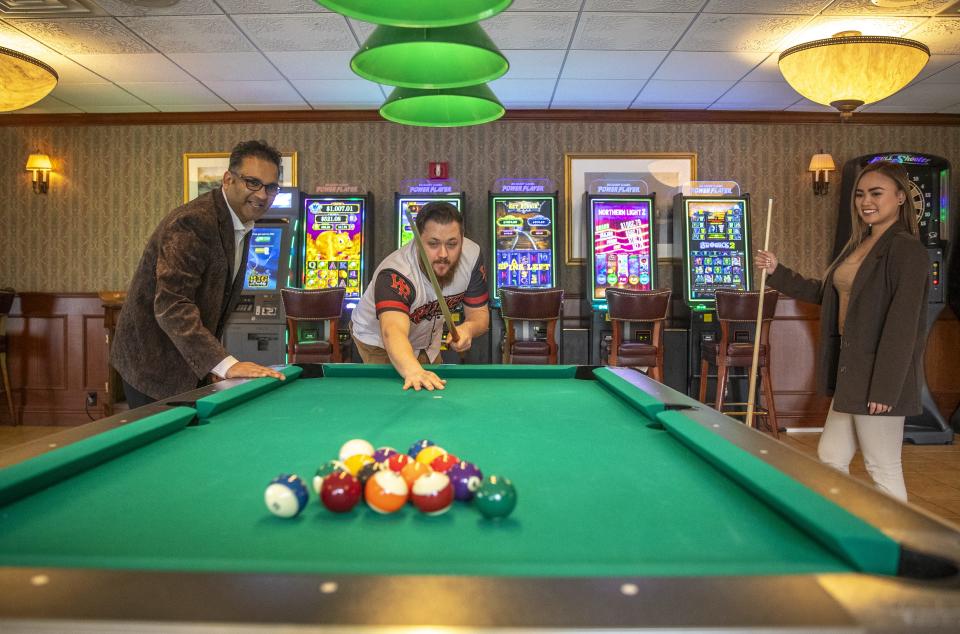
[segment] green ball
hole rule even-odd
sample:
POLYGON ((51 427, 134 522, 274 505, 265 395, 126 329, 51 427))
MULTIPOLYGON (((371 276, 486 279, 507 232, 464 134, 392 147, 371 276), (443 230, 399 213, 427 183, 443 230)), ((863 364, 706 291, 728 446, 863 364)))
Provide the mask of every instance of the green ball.
POLYGON ((508 516, 516 506, 517 500, 517 493, 512 483, 507 479, 496 475, 492 475, 485 478, 475 493, 474 498, 474 503, 483 516, 489 518, 500 518, 508 516))
POLYGON ((319 495, 323 480, 326 476, 339 471, 346 471, 346 469, 342 462, 335 460, 330 460, 322 465, 317 469, 312 483, 315 493, 319 495))

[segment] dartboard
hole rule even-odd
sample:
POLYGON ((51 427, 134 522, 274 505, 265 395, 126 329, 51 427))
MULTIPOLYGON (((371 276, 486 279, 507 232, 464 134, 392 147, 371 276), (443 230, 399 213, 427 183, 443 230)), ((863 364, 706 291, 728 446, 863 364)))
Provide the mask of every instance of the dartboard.
POLYGON ((924 194, 918 185, 914 182, 910 180, 909 185, 910 191, 909 196, 916 214, 917 221, 919 222, 923 220, 925 208, 924 194))

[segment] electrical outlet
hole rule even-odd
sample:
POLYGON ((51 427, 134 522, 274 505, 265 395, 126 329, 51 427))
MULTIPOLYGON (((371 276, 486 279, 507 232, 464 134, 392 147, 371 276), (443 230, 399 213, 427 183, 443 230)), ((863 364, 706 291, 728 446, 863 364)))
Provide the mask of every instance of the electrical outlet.
POLYGON ((93 391, 89 391, 91 392, 87 392, 86 399, 86 406, 91 407, 97 405, 98 397, 97 392, 93 391))

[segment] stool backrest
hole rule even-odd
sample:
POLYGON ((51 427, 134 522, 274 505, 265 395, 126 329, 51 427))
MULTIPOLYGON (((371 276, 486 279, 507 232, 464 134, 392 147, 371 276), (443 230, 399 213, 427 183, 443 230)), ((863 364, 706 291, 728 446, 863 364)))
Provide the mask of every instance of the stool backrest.
POLYGON ((288 318, 299 320, 316 320, 339 319, 342 312, 345 289, 341 287, 326 289, 310 289, 310 290, 287 288, 281 290, 282 297, 285 313, 288 318))
MULTIPOLYGON (((759 291, 742 291, 719 289, 716 292, 716 300, 717 316, 720 321, 737 322, 756 322, 760 294, 759 291)), ((768 321, 774 319, 779 293, 774 289, 765 289, 762 321, 768 321)))
POLYGON ((665 319, 669 305, 671 290, 633 290, 613 288, 607 288, 605 292, 608 305, 608 314, 611 319, 646 322, 665 319))
POLYGON ((504 287, 500 289, 501 307, 501 313, 504 319, 539 321, 555 320, 560 317, 564 292, 561 288, 541 289, 529 289, 514 287, 504 287))

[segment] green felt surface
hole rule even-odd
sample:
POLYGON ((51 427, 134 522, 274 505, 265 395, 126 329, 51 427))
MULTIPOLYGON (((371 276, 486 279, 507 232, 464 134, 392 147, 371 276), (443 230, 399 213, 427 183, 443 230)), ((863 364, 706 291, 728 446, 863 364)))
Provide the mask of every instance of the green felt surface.
POLYGON ((470 574, 550 576, 779 574, 848 571, 852 567, 664 430, 648 428, 651 420, 600 382, 558 378, 524 378, 524 373, 481 372, 485 378, 451 377, 443 392, 403 392, 396 374, 370 367, 364 376, 299 379, 212 417, 208 426, 190 427, 0 509, 0 564, 229 571, 394 574, 470 574), (327 512, 312 493, 308 509, 293 521, 272 517, 263 504, 263 489, 279 473, 298 472, 309 483, 317 466, 335 456, 343 441, 358 437, 404 450, 417 439, 430 438, 453 453, 477 463, 487 473, 509 477, 518 488, 518 507, 506 521, 486 521, 468 504, 458 503, 445 515, 427 518, 408 506, 395 515, 382 516, 361 505, 345 516, 327 512))

